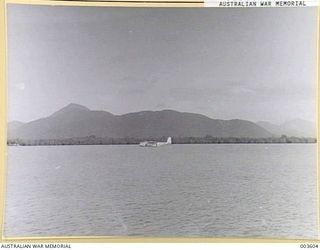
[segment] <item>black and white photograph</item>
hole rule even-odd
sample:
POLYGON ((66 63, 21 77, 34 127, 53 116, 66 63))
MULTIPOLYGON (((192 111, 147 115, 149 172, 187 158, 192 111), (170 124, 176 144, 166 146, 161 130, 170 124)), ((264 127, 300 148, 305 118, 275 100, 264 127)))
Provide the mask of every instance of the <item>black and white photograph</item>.
POLYGON ((7 155, 4 224, 4 237, 106 237, 186 237, 276 239, 318 239, 317 147, 317 47, 318 11, 316 7, 296 8, 202 8, 57 6, 7 3, 7 155))

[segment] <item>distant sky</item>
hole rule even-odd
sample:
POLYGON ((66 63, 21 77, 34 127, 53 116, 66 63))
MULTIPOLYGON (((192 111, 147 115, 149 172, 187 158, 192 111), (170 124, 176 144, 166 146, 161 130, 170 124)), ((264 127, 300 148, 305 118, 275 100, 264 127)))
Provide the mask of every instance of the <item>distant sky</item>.
POLYGON ((239 118, 254 121, 263 120, 278 123, 298 118, 314 121, 316 113, 316 24, 317 12, 316 8, 271 8, 235 9, 196 8, 192 9, 164 8, 133 8, 59 7, 8 4, 9 97, 9 120, 30 121, 50 114, 72 102, 84 105, 91 109, 108 111, 118 115, 134 111, 171 109, 204 114, 212 118, 229 119, 239 118))

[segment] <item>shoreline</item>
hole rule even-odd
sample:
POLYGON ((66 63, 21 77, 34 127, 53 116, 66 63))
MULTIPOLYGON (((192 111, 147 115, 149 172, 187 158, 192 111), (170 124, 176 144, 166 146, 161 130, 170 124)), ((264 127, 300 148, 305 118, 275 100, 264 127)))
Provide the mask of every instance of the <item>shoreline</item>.
MULTIPOLYGON (((257 145, 271 145, 284 144, 288 145, 309 144, 317 144, 317 142, 253 142, 249 143, 241 142, 237 143, 232 142, 228 143, 173 143, 167 146, 178 145, 250 145, 248 144, 257 145)), ((19 145, 7 144, 8 147, 22 147, 43 146, 139 146, 139 144, 131 144, 127 143, 129 144, 33 144, 19 145)))
MULTIPOLYGON (((167 142, 167 137, 153 137, 137 138, 127 137, 119 138, 99 137, 93 136, 77 137, 58 139, 7 139, 7 146, 43 146, 84 145, 139 145, 142 141, 161 142, 167 142)), ((317 143, 317 138, 311 137, 296 137, 283 135, 280 137, 252 138, 248 137, 214 137, 209 135, 204 137, 172 137, 172 144, 294 144, 292 143, 300 144, 304 144, 317 143)))

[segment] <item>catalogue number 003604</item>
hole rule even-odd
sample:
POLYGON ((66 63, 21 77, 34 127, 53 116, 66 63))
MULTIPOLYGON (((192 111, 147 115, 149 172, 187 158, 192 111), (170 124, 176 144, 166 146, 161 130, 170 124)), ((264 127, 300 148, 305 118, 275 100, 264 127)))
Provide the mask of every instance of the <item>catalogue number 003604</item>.
POLYGON ((318 248, 318 244, 300 244, 300 248, 312 248, 310 249, 314 248, 318 248))

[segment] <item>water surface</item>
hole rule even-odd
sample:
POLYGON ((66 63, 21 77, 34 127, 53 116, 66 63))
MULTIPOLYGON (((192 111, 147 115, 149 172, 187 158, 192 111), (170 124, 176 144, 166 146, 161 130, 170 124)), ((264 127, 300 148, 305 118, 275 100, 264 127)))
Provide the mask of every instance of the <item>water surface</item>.
POLYGON ((6 236, 98 236, 102 235, 119 236, 186 236, 237 237, 306 238, 317 238, 316 169, 316 144, 212 144, 210 145, 175 145, 157 148, 143 148, 136 146, 63 146, 9 147, 8 156, 7 198, 6 202, 5 231, 6 236))

